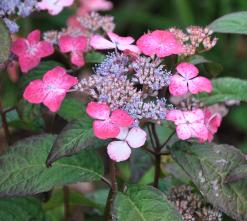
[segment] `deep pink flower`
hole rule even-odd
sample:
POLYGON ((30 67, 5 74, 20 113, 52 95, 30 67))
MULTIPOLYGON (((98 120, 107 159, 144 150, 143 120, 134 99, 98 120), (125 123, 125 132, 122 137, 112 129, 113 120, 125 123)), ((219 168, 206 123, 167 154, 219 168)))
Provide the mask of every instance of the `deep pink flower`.
POLYGON ((37 5, 38 9, 43 10, 48 10, 49 14, 54 15, 56 15, 60 13, 63 9, 65 7, 71 6, 73 4, 74 0, 42 0, 42 1, 37 3, 37 5))
POLYGON ((107 152, 110 158, 115 161, 118 162, 127 160, 130 157, 131 153, 131 148, 138 148, 144 145, 146 140, 146 132, 140 128, 133 128, 130 130, 127 128, 121 128, 120 134, 115 138, 117 138, 121 140, 122 141, 114 141, 108 144, 107 148, 107 152))
POLYGON ((20 38, 13 42, 12 48, 11 50, 14 54, 18 56, 20 67, 23 73, 27 73, 30 70, 35 67, 40 63, 41 59, 42 58, 50 55, 54 53, 54 49, 51 43, 44 41, 40 41, 40 34, 41 34, 39 30, 35 30, 28 34, 27 39, 21 38, 20 38))
POLYGON ((116 48, 122 51, 128 50, 133 52, 135 53, 139 53, 139 50, 137 46, 131 44, 135 41, 132 37, 122 37, 112 32, 108 32, 107 34, 111 41, 108 40, 102 36, 98 35, 94 35, 91 39, 90 41, 90 45, 95 49, 104 50, 108 49, 112 49, 116 48))
POLYGON ((142 35, 137 41, 137 45, 139 49, 140 49, 142 53, 149 56, 156 55, 161 58, 169 56, 175 54, 180 54, 184 52, 184 50, 183 45, 178 42, 176 38, 171 32, 164 30, 158 30, 142 35))
POLYGON ((80 0, 81 4, 80 12, 81 11, 87 12, 96 11, 104 11, 112 9, 113 5, 112 2, 105 0, 80 0))
POLYGON ((212 84, 210 80, 204 77, 198 76, 199 72, 198 68, 192 64, 185 62, 179 64, 176 68, 178 74, 173 75, 169 86, 169 90, 172 95, 177 96, 181 96, 186 94, 189 92, 193 94, 196 94, 201 92, 205 92, 210 93, 212 90, 212 84))
POLYGON ((78 82, 77 78, 71 76, 67 74, 64 68, 58 66, 49 71, 45 73, 42 80, 37 80, 31 81, 27 87, 26 88, 23 95, 24 99, 25 99, 31 103, 37 104, 42 103, 49 108, 50 111, 55 112, 60 108, 62 102, 65 97, 68 90, 78 82))
POLYGON ((177 135, 181 140, 185 140, 191 138, 197 138, 200 140, 206 140, 208 136, 208 131, 204 123, 204 114, 202 110, 200 109, 195 109, 197 110, 190 111, 172 110, 167 113, 166 119, 174 122, 176 126, 176 131, 177 135))
POLYGON ((212 142, 214 135, 218 130, 219 126, 220 127, 222 119, 221 115, 218 113, 212 114, 207 107, 206 109, 205 107, 204 112, 205 119, 204 121, 205 125, 208 130, 208 134, 207 139, 201 140, 202 143, 206 142, 204 141, 212 142))
POLYGON ((83 53, 86 49, 87 45, 87 41, 86 37, 82 36, 77 36, 75 37, 67 35, 63 35, 65 36, 61 36, 59 40, 59 47, 61 51, 61 52, 66 53, 71 52, 71 63, 79 67, 82 67, 85 63, 83 55, 83 53))
POLYGON ((101 139, 115 138, 119 135, 121 126, 122 127, 128 127, 133 124, 133 118, 125 111, 120 109, 116 110, 115 110, 110 114, 110 109, 108 105, 104 103, 90 102, 87 106, 86 111, 89 116, 95 119, 96 119, 93 123, 93 129, 95 136, 101 139))

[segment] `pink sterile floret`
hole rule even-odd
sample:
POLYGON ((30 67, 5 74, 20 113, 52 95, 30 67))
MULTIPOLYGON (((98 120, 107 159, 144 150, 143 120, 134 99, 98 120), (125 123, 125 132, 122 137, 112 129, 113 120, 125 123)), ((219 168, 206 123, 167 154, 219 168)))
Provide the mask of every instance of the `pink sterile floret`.
POLYGON ((122 141, 114 141, 108 144, 107 148, 107 152, 110 158, 115 161, 118 162, 127 160, 130 157, 131 153, 131 148, 138 148, 144 145, 146 140, 146 136, 147 136, 145 131, 138 127, 135 127, 130 130, 127 128, 121 128, 121 132, 120 133, 116 138, 120 139, 122 141))
POLYGON ((21 70, 23 73, 27 73, 30 70, 35 67, 40 63, 41 59, 42 58, 50 55, 54 53, 54 49, 51 43, 44 41, 40 41, 40 36, 41 34, 39 30, 35 30, 28 34, 27 39, 23 38, 20 38, 13 42, 12 48, 11 50, 18 58, 21 70))
POLYGON ((119 135, 121 126, 122 127, 128 127, 132 125, 134 120, 133 119, 126 111, 120 109, 116 110, 114 110, 110 115, 110 109, 108 105, 104 103, 90 102, 87 106, 86 111, 89 116, 95 119, 96 119, 93 123, 93 129, 95 136, 101 139, 115 138, 119 135))
POLYGON ((48 10, 49 14, 54 15, 56 15, 60 13, 63 9, 65 7, 71 6, 73 4, 74 0, 42 0, 42 1, 37 3, 37 8, 41 10, 48 10))
POLYGON ((176 74, 171 77, 171 81, 169 86, 169 90, 172 95, 177 96, 181 96, 186 94, 189 92, 193 94, 196 94, 201 92, 205 92, 210 93, 212 90, 212 84, 210 80, 206 78, 201 76, 197 77, 199 73, 199 71, 195 65, 185 62, 179 64, 176 68, 178 74, 176 74))
POLYGON ((137 41, 137 45, 139 49, 140 49, 142 53, 149 56, 156 55, 161 58, 169 56, 175 54, 182 54, 184 51, 183 45, 181 44, 171 32, 164 30, 156 30, 152 32, 142 35, 137 41))
POLYGON ((112 2, 104 0, 80 0, 81 6, 80 10, 85 12, 98 11, 103 11, 112 9, 113 5, 112 2))
POLYGON ((42 103, 49 108, 50 111, 55 112, 60 108, 62 102, 66 95, 66 92, 73 86, 78 82, 77 78, 69 75, 66 72, 64 68, 58 66, 49 71, 45 73, 42 80, 37 80, 31 81, 27 87, 26 88, 23 95, 24 99, 25 99, 31 103, 33 103, 37 104, 42 103))
POLYGON ((71 52, 71 63, 79 67, 82 67, 85 63, 83 55, 83 53, 86 49, 87 45, 87 41, 86 37, 82 36, 77 36, 75 37, 67 35, 63 35, 65 36, 61 36, 59 40, 59 47, 61 52, 66 53, 71 52))
POLYGON ((204 115, 205 119, 204 121, 205 125, 208 130, 208 134, 207 139, 201 140, 202 143, 206 142, 204 141, 212 142, 214 135, 218 130, 219 126, 220 127, 222 119, 222 116, 218 113, 213 114, 208 110, 210 109, 206 108, 204 110, 204 115))
POLYGON ((208 136, 208 131, 204 123, 204 114, 202 110, 200 109, 195 109, 197 110, 190 111, 172 110, 167 113, 166 119, 174 122, 176 126, 176 132, 178 136, 181 140, 185 140, 191 138, 197 138, 200 140, 206 140, 208 136))
POLYGON ((91 46, 95 49, 104 50, 108 49, 112 49, 116 48, 122 51, 128 50, 135 53, 139 53, 139 51, 138 47, 132 44, 135 40, 131 37, 122 37, 112 32, 108 32, 107 34, 110 39, 111 40, 108 40, 102 36, 100 35, 95 35, 91 38, 90 43, 91 46))

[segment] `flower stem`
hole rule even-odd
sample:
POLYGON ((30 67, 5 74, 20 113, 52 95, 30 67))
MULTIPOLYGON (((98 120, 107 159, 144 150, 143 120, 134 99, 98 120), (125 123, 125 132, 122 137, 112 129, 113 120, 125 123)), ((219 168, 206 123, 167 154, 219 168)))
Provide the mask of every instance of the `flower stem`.
POLYGON ((64 203, 64 221, 68 221, 70 216, 69 200, 69 187, 65 186, 63 187, 64 203))
POLYGON ((117 193, 118 185, 117 186, 116 173, 116 167, 115 162, 110 159, 109 160, 110 177, 111 181, 111 187, 108 194, 105 210, 104 215, 104 221, 108 221, 112 219, 109 219, 111 213, 114 200, 117 193))
POLYGON ((2 102, 0 100, 0 112, 2 125, 5 137, 6 140, 8 145, 10 145, 10 132, 8 126, 6 115, 7 112, 4 111, 2 106, 2 102))

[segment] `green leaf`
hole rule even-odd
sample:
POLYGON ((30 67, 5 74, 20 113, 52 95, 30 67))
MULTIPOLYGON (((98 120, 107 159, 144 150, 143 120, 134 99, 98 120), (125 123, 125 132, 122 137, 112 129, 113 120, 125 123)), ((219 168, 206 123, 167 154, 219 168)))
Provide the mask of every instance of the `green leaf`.
POLYGON ((54 143, 47 159, 47 165, 50 165, 57 160, 65 156, 69 156, 89 147, 93 148, 105 145, 103 141, 96 138, 93 132, 91 125, 92 125, 91 121, 81 120, 76 120, 78 121, 73 121, 67 124, 65 127, 57 137, 54 143))
POLYGON ((226 78, 221 78, 213 79, 212 81, 213 85, 213 89, 212 93, 209 94, 203 93, 196 96, 206 105, 211 105, 216 103, 234 100, 247 102, 247 81, 245 80, 235 78, 225 77, 226 78))
POLYGON ((114 203, 113 216, 119 221, 131 221, 129 220, 138 221, 182 221, 182 219, 178 212, 170 203, 167 199, 165 195, 159 190, 149 186, 134 185, 130 186, 126 193, 122 193, 118 192, 114 203))
POLYGON ((89 52, 91 53, 87 53, 85 57, 86 63, 100 63, 105 59, 105 55, 101 53, 97 52, 89 52))
POLYGON ((38 79, 42 79, 43 75, 48 71, 56 67, 57 66, 64 66, 60 63, 55 61, 42 61, 37 67, 28 72, 28 74, 22 75, 21 79, 20 77, 19 85, 22 90, 26 89, 25 88, 29 83, 31 81, 38 79))
POLYGON ((44 221, 46 220, 44 211, 43 211, 41 203, 36 199, 29 197, 25 198, 19 198, 1 199, 0 202, 0 221, 44 221))
POLYGON ((85 109, 86 107, 84 103, 80 101, 73 98, 71 98, 67 97, 63 102, 61 106, 61 107, 57 113, 59 116, 68 121, 70 121, 82 118, 86 118, 86 111, 85 109))
POLYGON ((217 19, 210 24, 209 27, 212 31, 222 33, 242 34, 247 34, 247 11, 242 11, 244 12, 237 12, 228 14, 217 19))
POLYGON ((243 164, 236 168, 232 171, 231 172, 226 178, 225 181, 226 183, 240 181, 238 180, 245 179, 247 178, 247 164, 243 164))
POLYGON ((11 41, 10 35, 8 30, 1 19, 0 20, 0 34, 1 32, 0 37, 0 64, 4 63, 8 58, 10 53, 11 41))
POLYGON ((47 168, 45 162, 53 144, 56 136, 48 135, 41 135, 39 136, 34 136, 23 140, 10 147, 6 153, 0 157, 0 197, 13 196, 19 196, 36 194, 38 193, 47 191, 56 186, 62 186, 68 184, 85 181, 101 180, 103 172, 103 164, 96 151, 92 150, 86 150, 82 151, 76 155, 62 159, 54 163, 52 167, 47 168))
POLYGON ((247 221, 247 180, 246 178, 233 183, 225 184, 226 178, 229 173, 242 165, 246 165, 245 156, 237 149, 229 145, 203 144, 190 144, 187 142, 176 142, 171 149, 172 155, 174 159, 185 171, 190 177, 194 183, 207 200, 210 203, 221 210, 228 215, 237 220, 242 221, 247 221))

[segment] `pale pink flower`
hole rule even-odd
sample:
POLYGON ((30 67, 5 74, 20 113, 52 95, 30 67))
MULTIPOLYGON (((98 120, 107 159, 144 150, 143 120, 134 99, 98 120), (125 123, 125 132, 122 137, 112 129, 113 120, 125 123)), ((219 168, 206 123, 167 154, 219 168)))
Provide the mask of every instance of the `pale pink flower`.
POLYGON ((204 114, 202 110, 201 109, 197 109, 192 111, 170 110, 167 114, 166 119, 174 122, 176 126, 176 131, 178 138, 182 140, 186 140, 190 138, 197 138, 200 140, 206 140, 208 137, 208 131, 204 123, 204 114))
POLYGON ((198 68, 192 64, 185 62, 179 64, 176 68, 176 69, 178 73, 174 75, 171 77, 171 81, 169 86, 169 90, 172 95, 177 96, 181 96, 186 94, 189 92, 192 94, 196 94, 201 92, 205 92, 210 93, 212 90, 212 84, 210 80, 204 77, 198 76, 199 72, 198 68))
POLYGON ((76 77, 71 76, 67 74, 64 68, 58 66, 45 73, 42 80, 35 80, 30 82, 29 84, 26 88, 23 95, 24 99, 25 99, 31 103, 37 104, 42 103, 49 108, 50 111, 55 112, 60 108, 62 102, 65 97, 67 92, 70 88, 78 83, 78 81, 76 77))
POLYGON ((131 153, 131 148, 138 148, 144 145, 145 144, 147 135, 145 131, 140 128, 135 127, 131 129, 125 128, 121 128, 121 132, 120 133, 116 138, 120 139, 120 141, 114 141, 108 144, 107 148, 107 152, 110 158, 115 161, 118 162, 127 160, 130 157, 131 153))
POLYGON ((184 52, 184 50, 183 46, 176 38, 172 33, 166 30, 156 30, 152 32, 142 35, 137 41, 137 45, 139 49, 140 49, 142 53, 149 56, 156 55, 161 58, 169 56, 175 54, 180 54, 184 52))
POLYGON ((86 49, 87 45, 87 41, 86 37, 82 36, 78 36, 74 37, 75 36, 63 35, 65 36, 61 36, 59 40, 59 47, 61 52, 66 53, 71 52, 71 63, 79 67, 82 67, 85 63, 83 55, 83 53, 86 49))
POLYGON ((93 129, 95 136, 101 139, 115 138, 119 135, 121 126, 122 127, 128 127, 132 125, 134 121, 132 117, 125 111, 120 109, 115 110, 111 113, 110 114, 110 109, 108 105, 104 103, 90 102, 87 106, 86 111, 89 116, 95 119, 96 119, 93 123, 93 129))
POLYGON ((205 107, 204 112, 204 117, 205 117, 204 121, 205 125, 208 130, 208 134, 207 139, 201 140, 202 143, 206 142, 204 141, 212 142, 214 135, 218 130, 219 126, 220 127, 222 119, 222 116, 218 113, 212 114, 207 107, 206 109, 205 107))
POLYGON ((135 53, 139 53, 139 51, 138 47, 132 44, 135 41, 134 38, 130 37, 122 37, 112 32, 108 32, 107 34, 110 39, 111 40, 108 40, 102 36, 100 35, 95 35, 91 38, 90 43, 91 46, 95 49, 103 50, 110 49, 114 49, 116 48, 122 51, 128 50, 135 53))
POLYGON ((22 72, 25 73, 37 66, 40 62, 42 57, 46 57, 54 53, 54 49, 51 43, 44 41, 40 41, 40 34, 41 34, 39 30, 35 30, 28 34, 27 39, 23 38, 18 39, 13 42, 11 51, 18 57, 19 64, 22 72))
POLYGON ((88 12, 95 11, 104 11, 112 9, 113 5, 112 2, 105 0, 80 0, 81 6, 80 11, 88 12))
POLYGON ((49 14, 53 15, 57 15, 58 14, 62 11, 64 7, 68 7, 72 5, 74 1, 75 0, 42 0, 42 1, 37 3, 37 5, 38 9, 43 10, 48 10, 49 14))

